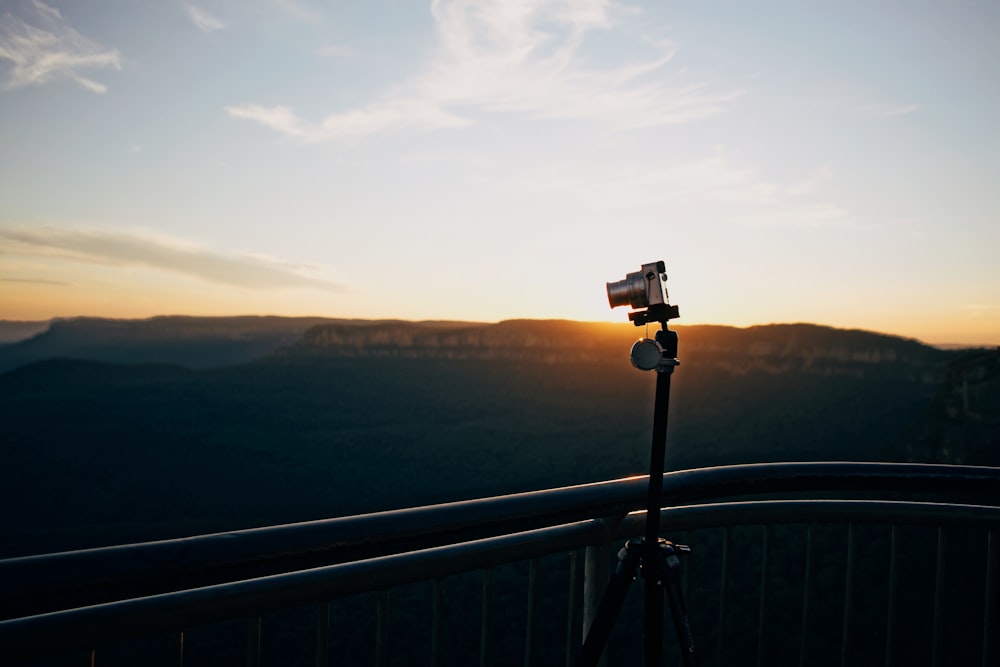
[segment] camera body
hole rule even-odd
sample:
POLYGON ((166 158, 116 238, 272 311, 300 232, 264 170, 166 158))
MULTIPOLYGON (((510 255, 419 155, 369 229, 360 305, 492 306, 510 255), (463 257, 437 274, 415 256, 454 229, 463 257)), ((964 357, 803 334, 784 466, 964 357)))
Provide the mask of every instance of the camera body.
POLYGON ((668 320, 679 316, 678 308, 669 304, 666 282, 665 264, 662 260, 658 262, 643 264, 640 271, 627 274, 624 280, 606 283, 610 307, 627 306, 637 310, 628 314, 629 318, 637 327, 653 321, 664 323, 668 320))
POLYGON ((627 274, 624 280, 607 283, 607 292, 609 303, 612 308, 627 305, 635 309, 646 308, 651 306, 668 304, 668 296, 666 285, 667 276, 665 272, 665 265, 662 260, 654 263, 643 264, 640 271, 627 274))
POLYGON ((633 345, 630 356, 633 366, 641 370, 655 370, 661 374, 669 375, 677 364, 677 333, 668 329, 667 320, 679 317, 679 309, 669 304, 667 289, 665 285, 667 278, 664 261, 643 264, 640 271, 627 274, 624 280, 607 283, 607 293, 610 307, 627 306, 637 309, 627 315, 636 327, 658 321, 663 329, 656 333, 655 339, 643 338, 633 345))

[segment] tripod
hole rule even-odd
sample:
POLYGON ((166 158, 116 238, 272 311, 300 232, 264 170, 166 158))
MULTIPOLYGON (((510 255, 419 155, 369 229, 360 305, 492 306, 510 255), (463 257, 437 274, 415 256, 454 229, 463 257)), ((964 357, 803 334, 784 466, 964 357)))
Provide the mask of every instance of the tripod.
POLYGON ((647 504, 644 537, 628 540, 618 555, 619 563, 606 589, 580 652, 577 664, 581 667, 595 667, 603 652, 631 582, 641 573, 644 583, 644 664, 648 667, 660 666, 662 655, 663 602, 665 597, 670 607, 684 667, 696 667, 695 648, 680 583, 680 556, 690 552, 689 547, 658 538, 662 494, 665 446, 671 374, 678 363, 676 359, 678 340, 676 332, 669 330, 666 322, 676 311, 650 307, 649 311, 629 314, 636 326, 658 320, 663 328, 656 333, 656 342, 647 339, 636 343, 632 349, 632 363, 642 370, 656 370, 656 387, 647 504))

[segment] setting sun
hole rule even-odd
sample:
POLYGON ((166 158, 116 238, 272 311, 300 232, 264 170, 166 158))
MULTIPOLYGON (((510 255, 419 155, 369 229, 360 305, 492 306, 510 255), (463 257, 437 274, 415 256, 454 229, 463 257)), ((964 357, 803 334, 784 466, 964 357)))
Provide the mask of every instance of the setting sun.
POLYGON ((767 3, 716 9, 694 5, 599 2, 465 3, 443 0, 424 6, 339 5, 327 7, 296 3, 131 6, 19 1, 7 4, 0 20, 0 320, 35 320, 82 315, 127 318, 164 314, 270 314, 485 321, 525 318, 625 321, 607 306, 603 285, 649 261, 666 260, 671 294, 686 323, 749 324, 804 321, 889 332, 934 343, 1000 344, 996 155, 996 13, 991 6, 818 8, 767 3))

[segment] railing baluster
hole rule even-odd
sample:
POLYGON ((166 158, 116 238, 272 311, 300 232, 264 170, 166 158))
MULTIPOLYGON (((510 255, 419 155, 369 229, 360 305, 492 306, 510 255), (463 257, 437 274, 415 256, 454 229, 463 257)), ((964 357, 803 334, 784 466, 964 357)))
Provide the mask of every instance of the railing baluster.
POLYGON ((175 650, 174 663, 178 667, 183 667, 184 661, 184 632, 182 631, 176 634, 176 640, 173 644, 174 652, 175 650))
POLYGON ((808 643, 807 638, 809 616, 810 596, 810 590, 813 564, 812 557, 813 524, 806 525, 805 562, 803 580, 802 605, 800 633, 800 652, 799 663, 800 667, 805 667, 808 643))
POLYGON ((570 667, 574 664, 578 647, 575 622, 575 612, 577 592, 578 562, 578 550, 573 550, 570 555, 568 603, 566 641, 566 666, 570 667))
POLYGON ((898 526, 894 523, 891 527, 890 542, 889 571, 889 582, 886 627, 885 656, 885 667, 890 667, 894 662, 894 629, 896 621, 896 600, 898 588, 898 570, 897 566, 898 552, 898 526))
MULTIPOLYGON (((599 607, 610 577, 609 562, 611 546, 608 542, 589 546, 585 549, 584 566, 583 603, 583 614, 582 637, 587 637, 592 623, 599 607)), ((597 664, 602 667, 607 664, 607 654, 603 653, 597 664)))
POLYGON ((443 622, 444 596, 444 578, 438 578, 434 580, 433 590, 431 636, 431 657, 430 659, 431 667, 438 667, 440 663, 441 649, 441 638, 443 622))
POLYGON ((936 667, 940 664, 940 654, 941 650, 943 617, 942 606, 944 594, 945 562, 945 534, 943 526, 939 526, 937 532, 937 541, 933 617, 931 656, 931 666, 936 667))
POLYGON ((388 641, 389 629, 388 629, 390 609, 390 594, 388 590, 381 590, 378 595, 376 614, 376 630, 375 663, 376 667, 385 667, 388 660, 388 641))
POLYGON ((258 616, 247 620, 247 667, 260 667, 261 663, 262 620, 262 617, 258 616))
POLYGON ((994 553, 996 538, 996 533, 990 528, 987 533, 985 598, 983 627, 984 635, 982 653, 982 667, 988 667, 997 663, 991 659, 992 655, 991 637, 993 637, 993 611, 997 603, 996 580, 996 574, 994 564, 994 553))
POLYGON ((315 663, 316 667, 328 667, 329 663, 329 651, 331 604, 327 603, 318 605, 316 616, 316 656, 315 663))
POLYGON ((483 572, 482 591, 482 603, 480 649, 480 667, 487 667, 489 663, 490 647, 491 638, 490 629, 492 618, 491 610, 493 605, 495 572, 495 568, 489 568, 483 572))
POLYGON ((583 605, 583 636, 587 635, 601 601, 605 589, 609 579, 609 543, 588 546, 585 551, 583 605))
POLYGON ((719 612, 717 627, 716 664, 720 665, 724 664, 722 651, 724 636, 726 608, 726 586, 729 576, 729 556, 732 528, 727 526, 723 532, 722 557, 721 561, 719 591, 720 591, 719 612))
POLYGON ((757 643, 757 665, 760 667, 764 666, 766 621, 767 613, 767 588, 769 569, 769 555, 772 527, 768 525, 763 528, 762 545, 761 570, 757 643))
POLYGON ((848 523, 847 546, 845 573, 844 598, 844 606, 842 626, 841 654, 840 667, 847 667, 848 648, 850 639, 853 599, 853 583, 855 532, 855 523, 848 523))
POLYGON ((529 563, 526 618, 524 667, 530 667, 533 647, 536 591, 536 585, 538 565, 538 558, 532 558, 529 563))

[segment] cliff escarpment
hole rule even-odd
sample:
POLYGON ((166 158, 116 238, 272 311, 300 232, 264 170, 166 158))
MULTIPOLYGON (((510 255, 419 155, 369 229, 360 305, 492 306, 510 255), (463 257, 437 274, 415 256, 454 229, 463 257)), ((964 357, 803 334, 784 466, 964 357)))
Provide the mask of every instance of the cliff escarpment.
MULTIPOLYGON (((490 324, 386 322, 367 325, 325 324, 310 328, 297 343, 279 353, 287 357, 307 356, 337 358, 405 358, 528 361, 544 363, 599 363, 626 358, 633 340, 653 334, 656 327, 636 328, 623 324, 530 320, 516 320, 490 324)), ((781 374, 789 371, 860 377, 889 368, 908 373, 910 378, 931 384, 942 379, 942 364, 949 354, 912 340, 863 331, 845 330, 806 324, 789 324, 742 328, 706 325, 674 326, 680 336, 679 357, 683 364, 693 363, 738 374, 755 373, 781 374)))

